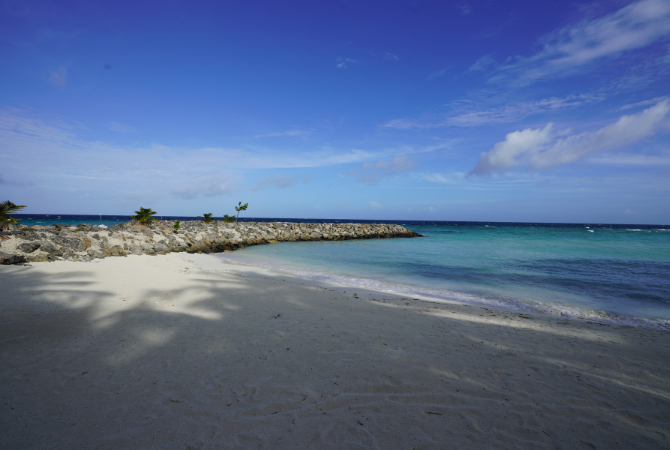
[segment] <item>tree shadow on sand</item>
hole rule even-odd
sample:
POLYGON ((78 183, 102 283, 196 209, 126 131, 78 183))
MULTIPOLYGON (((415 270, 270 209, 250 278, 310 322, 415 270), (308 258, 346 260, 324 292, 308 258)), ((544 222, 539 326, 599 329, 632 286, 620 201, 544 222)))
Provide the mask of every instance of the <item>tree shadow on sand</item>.
POLYGON ((441 305, 357 290, 356 294, 260 277, 246 277, 228 272, 198 272, 185 282, 172 284, 149 279, 127 296, 122 287, 106 290, 93 271, 78 263, 76 270, 55 273, 38 266, 0 270, 2 419, 0 426, 0 448, 280 448, 292 446, 322 448, 509 448, 657 448, 670 442, 665 420, 670 409, 668 333, 626 328, 621 329, 461 305, 441 305))

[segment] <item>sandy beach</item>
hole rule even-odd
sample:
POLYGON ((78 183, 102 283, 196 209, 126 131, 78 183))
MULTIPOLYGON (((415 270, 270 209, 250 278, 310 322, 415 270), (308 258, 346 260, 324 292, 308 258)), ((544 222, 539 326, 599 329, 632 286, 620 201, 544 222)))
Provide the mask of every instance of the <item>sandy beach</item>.
POLYGON ((213 255, 170 254, 165 256, 132 256, 88 262, 45 262, 0 268, 0 408, 0 449, 89 449, 347 448, 412 449, 437 448, 657 449, 670 447, 670 333, 640 328, 618 327, 448 302, 439 303, 306 280, 251 267, 228 264, 213 255))

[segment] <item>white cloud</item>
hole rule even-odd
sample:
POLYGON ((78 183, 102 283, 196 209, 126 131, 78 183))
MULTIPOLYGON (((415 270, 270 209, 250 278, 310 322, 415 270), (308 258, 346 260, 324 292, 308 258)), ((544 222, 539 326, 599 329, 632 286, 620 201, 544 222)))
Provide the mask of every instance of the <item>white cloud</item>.
POLYGON ((196 181, 192 183, 185 184, 171 190, 171 193, 177 197, 184 199, 189 199, 218 196, 235 191, 234 183, 232 179, 221 176, 209 176, 196 181))
POLYGON ((374 209, 379 209, 383 207, 383 205, 377 202, 373 201, 369 201, 369 206, 374 209))
POLYGON ((463 111, 444 117, 429 117, 417 119, 394 119, 382 125, 383 128, 406 129, 411 129, 415 128, 422 129, 438 128, 447 126, 470 127, 494 123, 508 123, 518 121, 531 115, 554 112, 563 109, 576 107, 601 100, 601 98, 593 95, 574 95, 563 98, 554 97, 531 102, 523 102, 477 111, 463 111))
POLYGON ((384 59, 394 61, 398 61, 399 59, 399 57, 395 55, 388 52, 385 52, 383 56, 384 59))
POLYGON ((465 176, 465 174, 458 172, 450 174, 428 173, 418 174, 417 178, 426 181, 434 183, 445 184, 456 184, 460 182, 465 176))
POLYGON ((504 141, 499 142, 488 152, 483 152, 470 175, 488 175, 494 172, 503 172, 510 168, 524 165, 532 169, 540 170, 577 161, 598 152, 625 147, 655 134, 664 128, 670 126, 667 116, 670 111, 670 100, 665 100, 637 114, 622 116, 614 123, 595 131, 573 134, 570 129, 556 134, 551 123, 542 129, 528 129, 509 133, 504 141))
POLYGON ((55 70, 49 71, 49 79, 51 83, 60 88, 64 89, 67 83, 67 76, 68 74, 66 69, 61 65, 55 70))
POLYGON ((644 47, 670 34, 670 3, 666 0, 641 0, 628 5, 612 13, 597 19, 569 26, 544 36, 540 41, 543 47, 540 52, 530 57, 515 57, 496 69, 491 81, 502 81, 523 85, 544 77, 554 75, 565 75, 598 59, 615 57, 624 52, 644 47))
POLYGON ((360 63, 361 62, 354 59, 338 57, 336 60, 337 64, 336 65, 337 68, 345 68, 352 64, 360 63))
POLYGON ((490 55, 485 55, 477 60, 469 69, 471 71, 479 71, 484 72, 493 67, 497 65, 496 60, 490 55))
POLYGON ((358 169, 353 169, 349 171, 349 175, 357 178, 361 182, 371 184, 376 184, 381 178, 390 176, 410 170, 417 166, 417 163, 405 156, 400 156, 390 161, 380 161, 376 163, 365 163, 358 169))
POLYGON ((435 71, 430 74, 427 79, 430 80, 432 80, 441 76, 445 74, 451 67, 452 66, 447 67, 447 68, 435 71))
POLYGON ((597 164, 602 164, 628 166, 670 166, 670 151, 665 151, 658 155, 630 154, 605 155, 589 158, 589 162, 597 164))
POLYGON ((470 15, 472 12, 472 8, 467 4, 463 4, 458 7, 462 15, 470 15))
POLYGON ((623 106, 618 110, 625 110, 639 107, 651 105, 668 98, 668 96, 662 96, 660 97, 655 97, 657 98, 642 101, 631 104, 628 104, 623 106))

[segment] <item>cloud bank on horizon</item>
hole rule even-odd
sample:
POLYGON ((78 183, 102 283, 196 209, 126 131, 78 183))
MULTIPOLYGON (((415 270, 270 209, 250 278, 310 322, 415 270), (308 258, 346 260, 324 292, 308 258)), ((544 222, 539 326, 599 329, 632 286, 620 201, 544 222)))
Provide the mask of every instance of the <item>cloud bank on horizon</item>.
POLYGON ((455 5, 416 1, 410 6, 381 1, 316 3, 300 1, 282 7, 275 3, 193 6, 180 0, 167 5, 94 2, 84 9, 78 2, 0 3, 0 57, 0 196, 28 206, 26 212, 125 214, 146 204, 163 214, 198 215, 205 211, 221 216, 240 200, 250 203, 249 216, 270 217, 641 223, 670 223, 670 0, 530 4, 512 1, 496 5, 482 0, 455 5))

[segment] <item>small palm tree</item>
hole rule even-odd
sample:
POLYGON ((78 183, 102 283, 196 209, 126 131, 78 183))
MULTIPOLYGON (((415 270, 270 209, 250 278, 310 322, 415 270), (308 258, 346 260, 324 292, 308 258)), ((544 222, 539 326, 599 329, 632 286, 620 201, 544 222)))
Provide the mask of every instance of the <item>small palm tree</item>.
POLYGON ((226 214, 224 216, 224 223, 232 223, 235 218, 235 216, 231 216, 226 214))
POLYGON ((237 212, 236 223, 237 223, 239 216, 240 212, 246 210, 248 206, 248 202, 243 205, 242 206, 241 202, 238 202, 238 206, 234 207, 237 212))
POLYGON ((203 216, 197 216, 198 218, 202 218, 205 223, 215 222, 215 219, 211 217, 214 214, 210 213, 204 213, 203 216))
POLYGON ((25 205, 17 205, 8 200, 0 204, 0 231, 4 229, 4 227, 8 226, 13 225, 15 226, 19 224, 18 220, 8 215, 26 207, 25 205))
POLYGON ((152 221, 157 221, 157 219, 150 216, 157 214, 150 208, 146 208, 140 207, 139 211, 136 211, 134 216, 130 216, 138 222, 142 224, 146 224, 152 221))

